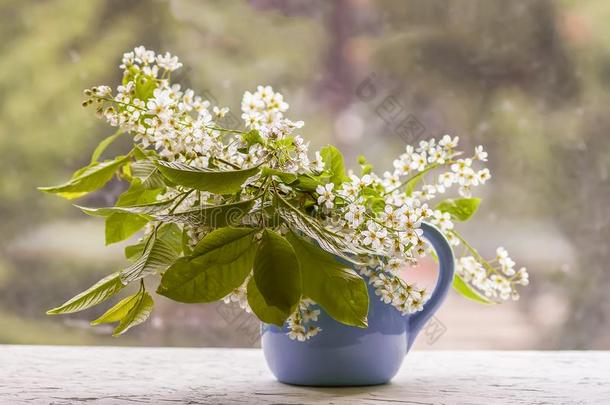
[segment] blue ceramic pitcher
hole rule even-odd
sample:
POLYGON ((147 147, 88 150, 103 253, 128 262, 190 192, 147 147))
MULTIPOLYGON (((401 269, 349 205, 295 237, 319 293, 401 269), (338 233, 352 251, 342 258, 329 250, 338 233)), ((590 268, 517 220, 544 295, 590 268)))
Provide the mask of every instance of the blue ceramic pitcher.
POLYGON ((435 289, 421 311, 411 315, 404 316, 392 306, 384 303, 375 295, 374 288, 369 285, 369 297, 368 328, 361 328, 344 325, 332 319, 322 309, 317 324, 322 330, 319 334, 305 342, 292 341, 286 334, 287 329, 267 324, 262 325, 262 348, 269 368, 279 381, 290 384, 314 386, 350 386, 382 384, 389 382, 398 371, 405 356, 411 347, 419 331, 438 309, 444 300, 452 283, 454 272, 454 259, 451 247, 439 230, 428 224, 422 224, 423 235, 431 244, 435 250, 439 260, 439 276, 435 289))

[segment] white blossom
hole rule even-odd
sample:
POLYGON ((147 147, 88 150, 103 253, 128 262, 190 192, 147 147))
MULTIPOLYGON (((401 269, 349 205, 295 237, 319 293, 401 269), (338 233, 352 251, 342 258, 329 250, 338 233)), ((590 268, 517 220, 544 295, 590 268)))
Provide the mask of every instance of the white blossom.
POLYGON ((325 204, 326 208, 331 209, 334 204, 333 202, 335 198, 334 192, 333 194, 334 183, 329 183, 323 186, 319 185, 315 188, 319 196, 317 200, 318 205, 325 204))

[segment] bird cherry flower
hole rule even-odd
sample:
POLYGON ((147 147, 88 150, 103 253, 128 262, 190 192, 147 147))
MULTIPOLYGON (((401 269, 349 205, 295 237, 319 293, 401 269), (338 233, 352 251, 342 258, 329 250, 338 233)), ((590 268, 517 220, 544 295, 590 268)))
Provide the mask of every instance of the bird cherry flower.
POLYGON ((361 205, 355 204, 350 204, 347 211, 344 216, 350 227, 354 229, 358 228, 364 221, 365 217, 365 207, 361 205))
POLYGON ((387 226, 393 228, 397 228, 401 226, 401 217, 402 217, 400 209, 396 209, 394 206, 387 204, 389 205, 385 205, 384 210, 380 215, 380 220, 387 226))
POLYGON ((479 182, 481 184, 485 184, 485 182, 491 178, 491 175, 489 169, 485 168, 477 172, 478 183, 479 182))
POLYGON ((170 72, 174 71, 182 67, 182 63, 180 63, 177 56, 173 56, 168 52, 166 52, 165 55, 156 55, 156 61, 158 66, 170 72))
POLYGON ((484 146, 480 145, 476 147, 475 148, 474 158, 480 161, 485 162, 487 161, 488 153, 484 151, 483 147, 484 146))
POLYGON ((319 185, 315 188, 319 196, 317 200, 318 205, 324 204, 326 208, 330 209, 333 207, 334 203, 335 196, 333 192, 334 183, 329 183, 323 186, 319 185))
POLYGON ((367 246, 370 246, 374 249, 379 249, 383 246, 383 242, 387 236, 387 230, 379 226, 375 221, 369 220, 367 223, 367 229, 361 232, 362 239, 362 243, 367 246))
POLYGON ((224 118, 229 111, 229 108, 226 107, 220 108, 216 106, 214 106, 213 109, 214 116, 217 118, 224 118))
POLYGON ((311 161, 311 166, 312 170, 319 173, 323 171, 324 169, 324 162, 321 155, 319 151, 316 151, 314 160, 311 161))
POLYGON ((439 227, 441 231, 445 232, 449 230, 453 229, 454 225, 451 219, 451 215, 446 212, 442 212, 439 210, 434 210, 431 219, 430 217, 430 222, 435 225, 439 227))
POLYGON ((361 177, 355 176, 357 175, 352 174, 350 177, 352 183, 358 190, 362 190, 368 186, 373 182, 372 177, 368 174, 366 174, 361 177))
POLYGON ((410 168, 413 170, 422 171, 426 168, 427 162, 426 153, 424 152, 420 152, 422 153, 415 153, 411 156, 412 162, 411 160, 410 168))
POLYGON ((441 139, 438 144, 446 149, 453 149, 457 147, 458 146, 459 138, 458 136, 452 137, 446 133, 441 139))

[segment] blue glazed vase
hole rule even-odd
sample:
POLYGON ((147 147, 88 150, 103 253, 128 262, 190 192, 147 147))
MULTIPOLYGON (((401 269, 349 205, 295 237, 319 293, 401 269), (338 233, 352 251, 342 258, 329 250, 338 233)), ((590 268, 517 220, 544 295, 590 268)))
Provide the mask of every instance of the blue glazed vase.
POLYGON ((404 358, 424 324, 433 316, 444 300, 452 283, 454 272, 454 261, 452 249, 443 235, 434 227, 428 224, 422 224, 424 238, 428 240, 435 250, 439 260, 439 276, 435 289, 421 311, 411 315, 404 316, 392 306, 384 303, 375 295, 374 288, 369 285, 369 297, 368 328, 360 328, 344 325, 332 319, 322 309, 317 324, 323 331, 304 343, 292 340, 286 335, 287 329, 268 324, 262 324, 262 347, 267 364, 271 371, 280 382, 298 385, 315 386, 356 386, 381 384, 389 382, 399 370, 404 358))

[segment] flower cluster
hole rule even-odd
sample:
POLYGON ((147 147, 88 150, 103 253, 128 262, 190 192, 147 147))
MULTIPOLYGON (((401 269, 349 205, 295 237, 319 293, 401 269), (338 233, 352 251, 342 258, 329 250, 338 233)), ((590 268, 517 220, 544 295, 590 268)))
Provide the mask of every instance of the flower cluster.
POLYGON ((276 124, 282 122, 284 114, 290 106, 283 100, 283 96, 279 93, 275 92, 271 86, 258 86, 256 91, 253 93, 246 91, 243 96, 241 104, 242 114, 242 118, 248 128, 260 130, 261 128, 265 132, 276 124))
POLYGON ((297 309, 287 320, 288 336, 289 338, 303 342, 317 335, 322 329, 312 323, 317 321, 321 311, 315 308, 315 302, 307 298, 303 298, 300 302, 297 309))
POLYGON ((511 298, 516 301, 519 297, 519 294, 516 288, 518 284, 524 286, 529 284, 529 276, 525 267, 521 267, 517 272, 514 268, 515 262, 508 256, 508 252, 503 248, 499 247, 496 252, 496 257, 493 261, 478 260, 472 256, 465 256, 458 259, 456 267, 456 273, 466 282, 471 284, 489 298, 499 298, 505 300, 511 298))
POLYGON ((321 214, 330 213, 325 225, 356 245, 363 246, 379 253, 384 258, 372 267, 378 270, 369 281, 375 285, 377 295, 403 313, 412 313, 420 310, 425 297, 415 285, 406 284, 391 268, 402 268, 405 264, 417 262, 417 255, 425 254, 427 247, 421 236, 420 223, 424 220, 438 226, 454 246, 459 243, 453 232, 454 224, 450 213, 432 208, 428 205, 430 201, 449 191, 454 184, 459 186, 458 193, 464 197, 469 197, 473 187, 484 184, 490 177, 489 169, 483 168, 475 169, 475 163, 483 164, 487 159, 487 154, 481 146, 476 147, 472 157, 460 158, 462 152, 457 150, 459 138, 444 135, 438 142, 434 139, 420 142, 416 148, 408 144, 404 151, 393 163, 394 171, 384 173, 382 177, 367 169, 359 176, 352 174, 338 186, 332 183, 317 187, 317 208, 321 214), (426 174, 439 172, 427 183, 426 174))
POLYGON ((422 310, 425 302, 426 294, 425 289, 420 289, 414 284, 407 283, 399 276, 398 272, 401 268, 402 263, 400 259, 393 258, 387 261, 384 266, 373 268, 364 266, 359 268, 360 274, 368 278, 370 284, 375 287, 375 294, 385 303, 393 306, 404 315, 411 314, 422 310))
MULTIPOLYGON (((317 321, 321 311, 316 306, 314 301, 308 298, 304 297, 300 300, 295 312, 286 320, 286 325, 288 330, 287 334, 292 340, 305 341, 317 335, 322 329, 314 324, 317 321)), ((249 279, 248 277, 245 282, 239 287, 222 299, 226 304, 235 303, 248 313, 253 313, 248 303, 247 296, 247 286, 249 279)))

